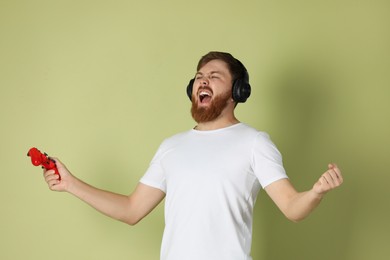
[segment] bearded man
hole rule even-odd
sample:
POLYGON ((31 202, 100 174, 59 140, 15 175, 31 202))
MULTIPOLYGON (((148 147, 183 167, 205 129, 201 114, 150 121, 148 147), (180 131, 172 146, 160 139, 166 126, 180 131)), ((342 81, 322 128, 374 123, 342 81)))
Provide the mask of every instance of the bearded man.
POLYGON ((314 210, 327 192, 341 185, 343 180, 340 170, 335 164, 329 164, 327 169, 308 191, 298 192, 290 182, 283 167, 281 154, 266 133, 257 130, 241 122, 235 117, 234 110, 238 103, 244 103, 251 93, 248 73, 243 64, 229 53, 219 52, 210 52, 200 59, 195 76, 187 86, 187 94, 192 102, 191 113, 197 124, 194 128, 166 139, 160 146, 150 164, 148 169, 133 192, 127 196, 95 188, 72 175, 60 161, 56 159, 61 178, 51 170, 43 172, 45 179, 50 189, 56 191, 66 191, 74 195, 109 217, 134 225, 146 216, 165 198, 165 227, 161 249, 161 260, 250 260, 252 233, 253 210, 259 190, 263 188, 287 218, 295 222, 302 220, 314 210))

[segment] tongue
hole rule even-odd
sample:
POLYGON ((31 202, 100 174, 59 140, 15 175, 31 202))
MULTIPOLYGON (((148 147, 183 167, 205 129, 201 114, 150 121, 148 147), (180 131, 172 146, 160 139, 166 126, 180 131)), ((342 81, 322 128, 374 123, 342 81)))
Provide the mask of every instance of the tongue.
POLYGON ((211 101, 211 97, 210 96, 206 96, 202 98, 204 99, 201 100, 201 103, 207 103, 211 101))

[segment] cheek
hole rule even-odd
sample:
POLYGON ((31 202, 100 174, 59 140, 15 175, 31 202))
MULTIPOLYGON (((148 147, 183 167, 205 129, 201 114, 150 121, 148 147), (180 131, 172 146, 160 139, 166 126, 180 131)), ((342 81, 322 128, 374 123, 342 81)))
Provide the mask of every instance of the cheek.
POLYGON ((223 89, 218 89, 220 90, 216 93, 215 94, 219 96, 222 96, 226 98, 228 97, 232 97, 232 89, 228 87, 227 87, 223 89))

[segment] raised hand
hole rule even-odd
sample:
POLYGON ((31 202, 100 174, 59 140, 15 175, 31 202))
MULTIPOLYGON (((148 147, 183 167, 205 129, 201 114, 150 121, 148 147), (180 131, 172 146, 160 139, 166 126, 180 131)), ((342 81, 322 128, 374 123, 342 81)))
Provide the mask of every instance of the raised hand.
POLYGON ((343 178, 340 170, 337 165, 332 163, 328 165, 328 170, 322 174, 318 181, 313 185, 313 191, 317 193, 318 194, 323 195, 327 193, 327 192, 340 186, 343 182, 343 178))

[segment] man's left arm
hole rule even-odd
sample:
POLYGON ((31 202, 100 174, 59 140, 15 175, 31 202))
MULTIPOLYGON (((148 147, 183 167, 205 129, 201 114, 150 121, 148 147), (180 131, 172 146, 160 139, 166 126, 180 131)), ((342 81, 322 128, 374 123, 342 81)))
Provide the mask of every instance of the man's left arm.
POLYGON ((343 182, 343 178, 340 170, 336 164, 328 164, 328 170, 324 173, 320 177, 310 190, 303 192, 297 192, 296 190, 288 179, 282 179, 272 183, 265 187, 266 192, 289 220, 297 222, 305 218, 318 206, 325 194, 331 190, 340 186, 343 182))

